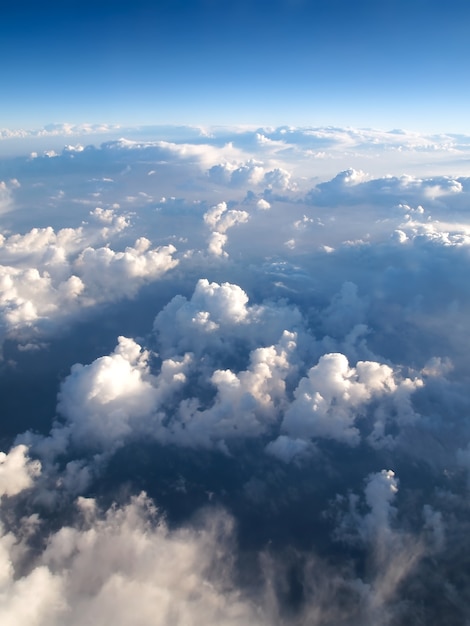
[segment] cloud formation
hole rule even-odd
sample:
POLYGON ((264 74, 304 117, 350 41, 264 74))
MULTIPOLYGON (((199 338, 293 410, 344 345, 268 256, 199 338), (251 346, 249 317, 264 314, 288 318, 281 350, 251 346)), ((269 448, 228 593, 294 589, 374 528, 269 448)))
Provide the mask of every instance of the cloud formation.
POLYGON ((0 263, 0 323, 3 345, 0 379, 4 410, 0 441, 0 611, 1 623, 80 626, 86 623, 336 625, 463 624, 470 614, 467 568, 469 445, 468 287, 470 228, 467 218, 469 179, 462 173, 470 142, 464 135, 426 137, 410 132, 282 127, 258 129, 166 129, 157 136, 149 129, 99 145, 59 147, 46 132, 36 154, 2 160, 0 263))
POLYGON ((152 248, 150 241, 142 236, 132 245, 117 253, 108 246, 95 248, 96 243, 118 235, 129 226, 128 219, 122 215, 117 215, 110 209, 97 208, 89 214, 93 221, 77 228, 66 228, 55 231, 52 227, 34 228, 24 235, 16 234, 0 238, 0 273, 2 285, 0 300, 1 325, 8 334, 20 334, 34 325, 72 315, 81 309, 100 303, 134 296, 142 284, 158 278, 177 265, 177 261, 173 258, 176 248, 171 245, 152 248))

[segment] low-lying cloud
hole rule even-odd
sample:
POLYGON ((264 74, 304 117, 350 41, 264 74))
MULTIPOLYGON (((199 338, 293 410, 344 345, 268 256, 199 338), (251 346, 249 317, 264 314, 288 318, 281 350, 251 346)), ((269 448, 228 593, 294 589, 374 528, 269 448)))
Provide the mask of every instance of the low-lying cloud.
POLYGON ((470 616, 467 564, 469 449, 468 285, 470 228, 466 213, 469 186, 460 166, 468 156, 469 137, 341 129, 181 129, 149 137, 114 138, 102 145, 54 149, 46 143, 57 134, 89 133, 89 129, 52 128, 42 136, 44 153, 4 159, 5 182, 0 187, 2 230, 0 238, 0 327, 3 350, 0 381, 5 402, 0 474, 0 614, 2 623, 80 626, 91 622, 115 624, 352 624, 463 624, 470 616))

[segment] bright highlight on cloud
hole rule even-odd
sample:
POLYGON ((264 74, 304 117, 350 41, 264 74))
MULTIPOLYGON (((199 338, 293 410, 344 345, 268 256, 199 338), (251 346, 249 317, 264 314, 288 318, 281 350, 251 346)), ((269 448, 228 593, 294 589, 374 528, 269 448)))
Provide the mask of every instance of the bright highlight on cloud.
POLYGON ((385 625, 463 623, 470 617, 467 544, 470 429, 465 416, 470 412, 468 351, 469 179, 461 173, 470 147, 469 137, 283 127, 275 129, 175 130, 175 139, 125 139, 52 153, 48 143, 55 128, 44 134, 44 154, 2 159, 0 273, 1 385, 6 403, 0 457, 0 623, 83 626, 89 622, 117 624, 385 625))

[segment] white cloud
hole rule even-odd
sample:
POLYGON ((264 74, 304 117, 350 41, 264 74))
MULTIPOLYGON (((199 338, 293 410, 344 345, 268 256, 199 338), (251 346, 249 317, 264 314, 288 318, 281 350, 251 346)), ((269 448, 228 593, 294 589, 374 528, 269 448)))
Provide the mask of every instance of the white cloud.
POLYGON ((307 196, 307 201, 327 205, 343 204, 378 203, 382 206, 387 205, 392 198, 401 203, 434 202, 447 197, 463 193, 464 189, 462 183, 457 179, 447 176, 437 176, 429 178, 418 178, 410 175, 394 176, 387 176, 380 178, 373 178, 361 170, 348 169, 336 175, 332 180, 318 184, 307 196))
MULTIPOLYGON (((150 354, 130 338, 120 337, 118 345, 111 355, 99 358, 89 365, 76 364, 62 385, 59 396, 58 410, 68 420, 65 429, 66 435, 79 447, 99 449, 104 452, 113 450, 122 445, 125 440, 144 434, 157 438, 161 437, 161 423, 162 415, 157 412, 163 403, 173 395, 186 381, 185 373, 191 361, 189 354, 181 359, 168 359, 162 362, 160 373, 156 376, 150 373, 148 362, 150 354)), ((62 435, 59 428, 53 434, 54 439, 60 439, 62 435)))
POLYGON ((156 402, 157 393, 150 380, 147 365, 148 354, 141 351, 141 347, 132 340, 121 336, 118 346, 112 355, 99 358, 90 365, 84 366, 78 364, 73 367, 70 375, 63 384, 60 392, 58 408, 72 426, 72 437, 80 442, 90 442, 104 447, 118 445, 131 431, 130 420, 138 421, 140 417, 150 415, 156 402))
POLYGON ((398 491, 398 481, 393 470, 382 470, 381 472, 370 476, 367 483, 364 491, 365 499, 370 511, 364 518, 364 525, 368 531, 365 532, 375 534, 384 532, 389 529, 390 520, 395 511, 391 503, 394 499, 398 491))
POLYGON ((211 235, 209 239, 208 250, 211 255, 218 257, 227 257, 228 253, 223 249, 228 239, 227 235, 216 231, 211 233, 211 235))
POLYGON ((0 238, 0 280, 3 288, 0 297, 0 316, 9 334, 21 333, 44 320, 60 320, 98 302, 110 301, 133 296, 144 283, 157 279, 178 264, 173 256, 177 249, 171 245, 152 248, 149 240, 142 237, 122 252, 116 252, 109 247, 94 248, 91 244, 119 234, 129 225, 127 217, 114 214, 113 210, 97 208, 90 213, 91 223, 75 228, 66 228, 55 231, 52 227, 35 228, 23 235, 16 234, 0 238))
POLYGON ((213 403, 209 408, 204 409, 200 407, 196 398, 185 400, 181 403, 176 420, 169 427, 175 440, 189 446, 224 446, 229 439, 251 438, 256 437, 268 431, 275 424, 281 408, 286 403, 285 388, 285 379, 292 368, 289 357, 296 347, 294 333, 285 332, 278 345, 264 348, 259 348, 251 353, 249 368, 237 374, 229 369, 213 371, 210 381, 218 390, 213 403))
POLYGON ((94 502, 82 498, 77 501, 83 517, 83 523, 64 527, 50 535, 45 549, 38 553, 27 574, 15 573, 13 544, 16 538, 10 534, 3 534, 0 539, 0 620, 6 626, 84 626, 91 623, 110 623, 123 626, 133 623, 139 626, 167 626, 175 624, 226 624, 230 626, 268 623, 262 612, 235 586, 230 548, 232 541, 233 521, 220 511, 207 516, 198 529, 185 527, 171 531, 145 495, 141 494, 124 507, 111 507, 103 517, 94 502))
POLYGON ((216 256, 228 256, 223 248, 227 241, 226 231, 234 226, 238 224, 247 222, 249 218, 249 214, 245 211, 228 209, 226 202, 221 202, 213 207, 204 214, 204 222, 211 228, 212 232, 209 241, 209 245, 208 249, 210 253, 216 256))
POLYGON ((5 212, 9 211, 12 206, 12 196, 11 191, 8 185, 4 181, 0 181, 0 215, 5 212))
POLYGON ((268 303, 261 305, 248 305, 249 299, 245 291, 235 284, 210 282, 206 279, 199 279, 190 301, 180 295, 173 298, 155 318, 154 326, 160 349, 164 355, 183 354, 188 351, 200 355, 203 351, 210 355, 220 354, 230 356, 230 346, 237 341, 244 341, 250 349, 263 345, 271 345, 278 340, 284 330, 296 330, 302 323, 301 315, 296 308, 283 305, 279 306, 268 303))
POLYGON ((261 210, 268 210, 271 208, 271 204, 267 201, 264 199, 262 198, 258 200, 256 204, 257 208, 261 210))
MULTIPOLYGON (((367 361, 359 361, 355 367, 350 367, 345 355, 337 353, 323 355, 317 364, 308 371, 308 375, 300 381, 294 393, 294 400, 285 413, 282 425, 283 432, 292 437, 305 439, 318 438, 330 438, 354 446, 360 442, 359 418, 363 417, 371 400, 389 396, 395 401, 399 413, 398 422, 413 419, 415 415, 410 404, 410 396, 416 388, 422 384, 420 380, 396 380, 393 370, 388 365, 367 361)), ((385 431, 386 420, 392 412, 386 409, 382 412, 379 408, 375 410, 375 421, 371 441, 377 444, 387 439, 385 431)))
POLYGON ((15 495, 33 485, 33 479, 41 472, 41 467, 39 462, 30 460, 27 455, 28 451, 26 445, 19 445, 11 449, 9 453, 0 452, 0 499, 2 495, 11 496, 15 495))
POLYGON ((363 518, 357 516, 360 532, 365 542, 371 544, 373 557, 371 568, 375 579, 367 598, 368 608, 372 618, 379 621, 385 618, 385 624, 391 619, 387 607, 395 598, 403 581, 413 573, 423 555, 424 550, 420 539, 412 536, 394 527, 393 521, 396 511, 392 503, 395 499, 398 489, 398 481, 393 471, 389 470, 383 470, 370 476, 367 481, 364 492, 365 498, 369 511, 363 518))
POLYGON ((145 238, 138 238, 133 247, 129 246, 122 252, 115 252, 107 247, 97 249, 91 248, 85 248, 75 262, 75 269, 86 286, 87 292, 93 301, 104 301, 133 296, 144 283, 158 278, 177 265, 178 261, 173 258, 176 249, 173 245, 151 248, 151 242, 145 238))
POLYGON ((275 428, 280 412, 287 405, 286 380, 297 364, 290 362, 296 348, 296 335, 285 330, 278 344, 256 349, 251 353, 249 368, 238 373, 228 369, 215 369, 206 382, 217 391, 209 406, 202 405, 198 397, 187 396, 182 401, 180 395, 187 381, 187 375, 198 363, 188 354, 181 358, 170 358, 163 361, 158 374, 152 374, 148 365, 149 353, 131 339, 120 337, 118 346, 111 355, 99 358, 89 365, 76 364, 62 385, 59 397, 58 410, 66 419, 65 426, 56 426, 49 439, 36 441, 34 447, 39 454, 61 453, 70 441, 79 448, 112 452, 127 441, 141 437, 193 447, 225 446, 224 440, 256 437, 275 428), (164 411, 165 403, 172 409, 164 411))
POLYGON ((248 185, 259 185, 263 179, 265 172, 262 161, 251 160, 242 164, 230 163, 228 162, 215 165, 208 170, 209 179, 220 184, 227 184, 236 187, 240 187, 248 185))
POLYGON ((98 148, 78 145, 61 150, 59 133, 74 134, 73 127, 53 127, 32 145, 43 157, 2 160, 1 205, 16 209, 3 214, 0 241, 0 325, 6 338, 1 373, 5 399, 2 437, 17 441, 8 454, 0 453, 0 622, 15 625, 81 626, 86 623, 196 624, 339 624, 442 623, 450 614, 465 622, 467 602, 463 574, 468 558, 465 542, 468 508, 462 478, 469 467, 468 385, 469 227, 467 220, 470 179, 465 177, 470 146, 469 137, 335 128, 212 129, 203 136, 198 129, 161 130, 146 142, 146 129, 98 148), (162 517, 153 517, 151 501, 143 496, 101 515, 99 504, 82 498, 80 520, 71 511, 71 498, 96 492, 109 503, 113 494, 135 493, 145 486, 163 503, 162 517), (196 512, 205 503, 226 505, 240 521, 242 548, 233 543, 232 520, 215 508, 203 522, 196 512), (51 408, 59 389, 58 418, 51 408), (172 270, 171 279, 152 284, 172 270))

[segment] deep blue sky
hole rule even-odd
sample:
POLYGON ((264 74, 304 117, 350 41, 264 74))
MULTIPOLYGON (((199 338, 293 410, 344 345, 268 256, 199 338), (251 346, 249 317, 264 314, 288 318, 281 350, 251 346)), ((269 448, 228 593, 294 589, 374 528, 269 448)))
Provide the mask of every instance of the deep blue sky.
POLYGON ((53 122, 103 122, 129 124, 176 123, 203 124, 330 124, 390 128, 399 127, 470 132, 469 110, 470 3, 457 0, 360 0, 356 2, 333 0, 165 0, 103 1, 71 0, 36 2, 17 0, 4 7, 0 21, 0 56, 2 63, 1 127, 36 127, 53 122))

